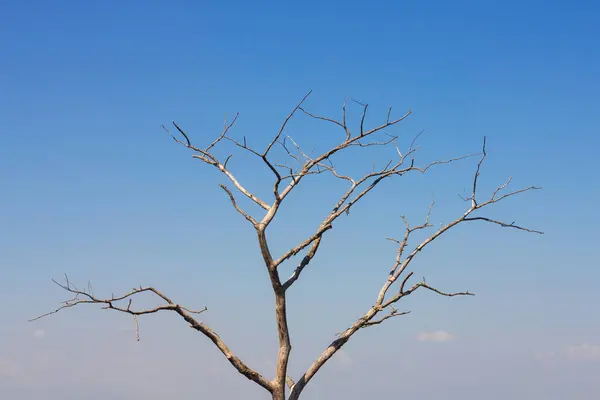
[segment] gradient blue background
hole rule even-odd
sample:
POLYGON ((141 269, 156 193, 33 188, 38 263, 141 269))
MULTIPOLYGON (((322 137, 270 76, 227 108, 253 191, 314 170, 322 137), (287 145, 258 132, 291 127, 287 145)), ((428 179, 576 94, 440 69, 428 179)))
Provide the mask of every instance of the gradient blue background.
MULTIPOLYGON (((266 393, 236 373, 209 341, 169 314, 141 318, 141 342, 136 342, 129 317, 90 308, 74 309, 31 324, 25 320, 55 307, 66 295, 49 281, 66 273, 82 286, 90 279, 97 294, 117 293, 136 285, 153 285, 189 307, 210 307, 203 317, 245 361, 271 378, 277 352, 270 287, 250 227, 233 209, 217 186, 226 178, 196 160, 161 131, 160 124, 178 121, 198 144, 206 145, 219 133, 225 115, 242 114, 232 133, 262 147, 301 96, 314 89, 306 108, 336 117, 347 94, 370 105, 368 124, 379 124, 392 104, 397 115, 410 108, 415 115, 389 133, 401 135, 404 146, 422 129, 420 162, 478 151, 486 134, 490 158, 483 168, 481 189, 489 191, 513 175, 515 187, 539 184, 545 189, 499 204, 486 214, 546 231, 544 237, 480 224, 464 226, 432 245, 414 264, 418 275, 445 290, 472 290, 477 297, 449 299, 421 292, 400 306, 413 314, 359 333, 306 389, 308 399, 402 397, 406 399, 596 399, 600 389, 600 327, 597 296, 598 268, 599 125, 600 7, 593 1, 382 1, 376 2, 2 1, 0 18, 0 394, 9 399, 197 399, 267 399, 266 393), (419 332, 448 331, 455 339, 444 343, 418 342, 419 332)), ((451 220, 466 207, 456 194, 468 190, 475 160, 388 182, 328 233, 321 252, 290 293, 290 323, 293 330, 292 376, 300 375, 320 351, 372 304, 396 251, 383 237, 402 235, 401 214, 419 223, 433 195, 437 202, 431 221, 437 224, 451 220)), ((343 187, 323 176, 304 181, 270 231, 276 255, 312 231, 343 187)), ((322 149, 340 139, 340 131, 296 117, 287 132, 307 148, 322 149)), ((268 172, 251 158, 236 154, 229 165, 246 185, 268 199, 268 172)), ((385 154, 376 152, 340 159, 340 168, 359 173, 385 154)), ((351 116, 356 124, 359 110, 354 107, 351 116)))

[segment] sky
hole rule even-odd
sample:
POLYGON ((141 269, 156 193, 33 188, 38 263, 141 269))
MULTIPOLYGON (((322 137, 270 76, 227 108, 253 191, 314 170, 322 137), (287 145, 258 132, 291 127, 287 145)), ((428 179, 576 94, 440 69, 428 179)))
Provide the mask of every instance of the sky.
MULTIPOLYGON (((267 399, 267 393, 236 373, 211 343, 175 316, 164 313, 139 318, 141 340, 136 342, 134 321, 126 315, 80 306, 31 323, 27 320, 55 308, 69 296, 50 281, 64 277, 106 296, 141 285, 153 285, 183 305, 209 309, 201 316, 248 365, 272 379, 277 349, 273 297, 251 226, 235 211, 219 186, 227 178, 172 141, 160 126, 176 120, 199 146, 206 146, 221 132, 223 120, 241 113, 230 134, 262 149, 294 106, 310 90, 305 109, 339 119, 345 97, 369 104, 366 126, 383 123, 390 105, 396 117, 411 109, 412 116, 389 131, 405 149, 420 131, 416 164, 478 152, 486 135, 488 156, 482 167, 480 189, 483 197, 512 176, 512 187, 544 187, 492 206, 483 214, 546 232, 539 235, 477 223, 462 226, 436 241, 411 264, 417 276, 445 291, 473 291, 474 298, 446 298, 422 291, 397 306, 412 313, 357 333, 308 385, 304 396, 309 399, 403 398, 593 400, 600 391, 600 324, 596 295, 598 279, 597 215, 599 130, 600 6, 593 1, 381 1, 377 2, 105 1, 3 1, 0 19, 0 355, 0 392, 12 399, 235 399, 267 399)), ((436 227, 459 216, 467 207, 458 195, 468 194, 477 160, 472 158, 428 171, 389 180, 328 232, 315 259, 288 293, 292 347, 291 376, 297 379, 332 340, 371 306, 395 257, 396 246, 385 238, 403 235, 403 214, 415 225, 422 222, 432 198, 436 201, 430 220, 436 227)), ((329 175, 304 180, 269 229, 273 253, 280 254, 312 233, 346 187, 329 175)), ((235 154, 228 165, 242 183, 269 200, 270 175, 262 164, 225 143, 214 150, 219 157, 235 154)), ((344 134, 328 125, 297 114, 284 131, 305 148, 319 152, 342 139, 344 134)), ((339 170, 356 175, 385 164, 393 149, 369 149, 335 159, 339 170)), ((358 130, 361 107, 349 102, 349 123, 358 130)), ((259 219, 261 211, 242 199, 239 203, 259 219)), ((296 258, 281 267, 283 277, 292 272, 296 258)))

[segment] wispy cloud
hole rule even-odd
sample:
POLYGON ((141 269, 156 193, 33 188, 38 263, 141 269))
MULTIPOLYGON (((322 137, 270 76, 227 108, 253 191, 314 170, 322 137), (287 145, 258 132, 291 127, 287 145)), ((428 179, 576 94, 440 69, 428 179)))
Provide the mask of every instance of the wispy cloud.
POLYGON ((423 342, 446 342, 451 341, 455 339, 454 335, 446 331, 442 330, 431 332, 422 332, 417 335, 417 340, 423 342))
POLYGON ((600 346, 586 343, 585 344, 573 345, 569 346, 565 349, 565 353, 566 357, 572 360, 600 360, 600 346))
POLYGON ((45 336, 45 331, 41 329, 37 329, 33 334, 33 337, 37 339, 43 339, 45 336))
POLYGON ((572 345, 564 347, 558 351, 552 350, 535 354, 534 359, 546 367, 556 367, 562 365, 567 361, 600 361, 600 345, 596 345, 587 343, 582 344, 572 345))

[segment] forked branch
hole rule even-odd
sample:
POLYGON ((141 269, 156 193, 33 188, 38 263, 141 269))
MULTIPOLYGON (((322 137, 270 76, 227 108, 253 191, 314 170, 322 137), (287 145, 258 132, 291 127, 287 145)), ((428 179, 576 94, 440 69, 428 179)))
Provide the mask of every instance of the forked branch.
MULTIPOLYGON (((533 186, 512 191, 498 197, 498 194, 508 186, 510 179, 504 184, 495 189, 490 197, 486 201, 477 201, 477 185, 483 163, 487 155, 485 137, 484 139, 482 151, 473 179, 473 188, 471 198, 471 206, 457 219, 445 225, 421 242, 404 258, 404 253, 412 233, 418 230, 426 229, 432 226, 429 222, 434 203, 430 206, 424 223, 411 228, 406 218, 402 217, 405 225, 405 232, 402 240, 387 238, 398 245, 396 258, 374 304, 362 317, 357 320, 326 348, 295 384, 290 395, 290 400, 297 400, 305 386, 325 363, 360 329, 380 324, 389 319, 396 316, 406 315, 409 311, 400 312, 394 306, 398 301, 422 288, 446 297, 463 296, 473 296, 471 292, 467 291, 457 292, 445 292, 426 283, 424 279, 405 291, 406 284, 414 272, 407 273, 403 279, 399 279, 407 269, 418 253, 440 236, 461 223, 473 221, 481 221, 528 232, 543 234, 543 232, 518 225, 514 222, 508 223, 495 219, 479 216, 470 216, 475 212, 483 208, 515 195, 541 188, 533 186), (399 281, 399 287, 396 293, 388 297, 388 290, 399 281), (381 312, 387 309, 391 310, 385 316, 377 317, 381 312)), ((320 235, 317 239, 320 243, 320 235)))
POLYGON ((200 332, 210 339, 236 369, 240 373, 250 380, 255 382, 270 392, 274 389, 272 383, 247 365, 231 352, 229 348, 223 341, 210 327, 192 316, 207 311, 206 307, 200 310, 194 310, 173 302, 171 299, 153 287, 144 287, 134 288, 125 294, 108 298, 101 298, 96 296, 89 290, 79 290, 65 277, 66 283, 62 284, 53 279, 53 282, 64 290, 74 295, 71 299, 64 301, 61 306, 50 312, 32 319, 32 321, 57 313, 64 309, 74 307, 81 304, 94 304, 101 305, 103 309, 113 310, 132 315, 136 317, 142 315, 156 313, 160 311, 173 311, 182 317, 194 329, 200 332), (132 308, 133 297, 143 293, 152 293, 165 303, 156 307, 144 309, 136 309, 132 308), (118 305, 123 300, 127 300, 127 305, 118 305))
POLYGON ((193 157, 199 159, 205 163, 213 166, 226 175, 229 180, 233 183, 236 188, 248 198, 265 210, 269 210, 270 206, 266 202, 262 201, 259 197, 252 193, 243 186, 229 170, 226 165, 231 157, 230 155, 225 162, 221 163, 210 151, 213 147, 227 137, 227 133, 233 125, 237 119, 237 114, 233 121, 229 125, 225 124, 224 132, 204 150, 192 144, 188 134, 184 131, 173 121, 172 123, 184 139, 185 141, 179 139, 166 127, 162 124, 162 128, 172 137, 174 141, 192 150, 196 153, 193 157))
POLYGON ((442 160, 432 162, 423 167, 418 167, 414 165, 414 159, 412 159, 409 166, 402 167, 407 157, 416 151, 416 149, 411 149, 400 157, 399 161, 392 165, 389 162, 383 169, 369 173, 357 180, 345 177, 341 178, 352 182, 349 188, 341 197, 313 235, 285 253, 276 261, 276 265, 280 265, 285 261, 311 245, 309 251, 292 274, 284 284, 285 289, 290 287, 295 282, 314 256, 324 233, 332 227, 333 222, 345 213, 348 214, 352 206, 353 206, 371 192, 379 183, 388 178, 395 176, 401 176, 410 172, 417 172, 424 173, 433 166, 445 164, 475 156, 474 154, 442 160))

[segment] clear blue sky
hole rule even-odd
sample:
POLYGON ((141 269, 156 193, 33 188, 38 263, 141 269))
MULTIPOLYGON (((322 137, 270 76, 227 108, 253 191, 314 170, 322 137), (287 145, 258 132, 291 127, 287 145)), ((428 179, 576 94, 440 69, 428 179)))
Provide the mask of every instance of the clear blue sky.
MULTIPOLYGON (((307 388, 307 399, 403 397, 407 399, 595 399, 600 391, 600 326, 597 303, 598 252, 599 140, 600 7, 593 1, 387 1, 373 2, 11 1, 3 0, 0 21, 0 171, 0 392, 13 399, 119 399, 266 398, 262 391, 237 374, 208 342, 172 315, 141 318, 141 342, 135 342, 130 318, 90 308, 74 309, 34 323, 24 321, 53 307, 66 297, 49 281, 66 273, 76 282, 91 280, 97 293, 116 293, 136 285, 154 285, 189 307, 210 307, 204 317, 242 358, 271 378, 276 351, 271 292, 251 230, 218 189, 224 178, 173 143, 158 126, 176 119, 199 144, 207 144, 219 133, 224 115, 242 113, 233 133, 262 146, 296 102, 310 89, 315 89, 306 108, 337 116, 347 94, 370 104, 369 125, 382 121, 390 104, 398 114, 410 108, 415 115, 391 132, 408 141, 423 128, 421 162, 477 151, 486 134, 490 156, 482 174, 482 190, 490 190, 512 174, 515 187, 537 184, 545 189, 499 205, 487 214, 546 231, 543 237, 475 223, 436 243, 415 264, 418 275, 446 290, 472 290, 475 298, 446 299, 422 292, 399 307, 414 313, 358 334, 307 388), (417 341, 419 333, 447 332, 455 339, 442 343, 417 341)), ((319 255, 289 295, 294 350, 291 373, 297 377, 330 341, 371 305, 396 251, 383 237, 401 235, 403 213, 416 223, 424 216, 432 194, 438 202, 431 220, 439 225, 461 212, 464 205, 456 195, 469 186, 474 163, 469 160, 428 174, 390 181, 329 234, 319 255)), ((316 227, 340 188, 323 177, 305 182, 273 227, 274 250, 279 253, 316 227)), ((340 133, 297 117, 288 132, 308 147, 322 148, 340 133)), ((235 156, 230 165, 245 183, 268 198, 262 179, 268 176, 260 164, 235 156)), ((343 160, 348 169, 373 161, 365 156, 343 160)))

